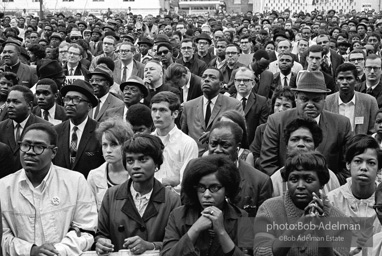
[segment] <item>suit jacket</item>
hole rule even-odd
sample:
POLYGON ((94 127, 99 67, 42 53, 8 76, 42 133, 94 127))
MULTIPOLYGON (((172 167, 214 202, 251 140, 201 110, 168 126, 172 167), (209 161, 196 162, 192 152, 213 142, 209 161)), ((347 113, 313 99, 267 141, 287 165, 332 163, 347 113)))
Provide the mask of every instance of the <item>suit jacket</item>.
MULTIPOLYGON (((63 121, 67 119, 66 112, 64 108, 65 107, 59 106, 61 105, 56 104, 54 120, 55 119, 63 121)), ((42 112, 40 107, 39 106, 35 106, 32 111, 33 114, 39 117, 42 117, 42 112)))
MULTIPOLYGON (((13 121, 12 119, 8 119, 1 122, 0 123, 0 142, 7 144, 10 148, 12 152, 12 154, 14 165, 12 172, 14 172, 22 168, 20 161, 20 148, 18 144, 15 140, 14 131, 13 121)), ((46 123, 50 124, 50 123, 41 118, 38 117, 33 114, 30 114, 29 118, 25 125, 22 132, 21 137, 23 136, 27 127, 35 123, 46 123)))
MULTIPOLYGON (((93 119, 96 120, 94 121, 101 122, 105 120, 105 113, 108 109, 125 105, 124 102, 112 94, 110 92, 109 94, 99 111, 97 116, 93 119)), ((90 111, 89 110, 88 116, 91 118, 93 118, 94 108, 90 111)))
POLYGON ((2 121, 8 119, 8 114, 7 107, 4 107, 3 111, 1 111, 0 116, 0 121, 2 121))
MULTIPOLYGON (((248 145, 250 145, 254 138, 256 129, 260 124, 266 123, 269 113, 269 108, 267 103, 267 99, 265 97, 255 94, 251 93, 248 97, 244 111, 247 129, 248 139, 248 145)), ((232 97, 236 99, 237 94, 233 94, 232 97)))
POLYGON ((0 178, 2 178, 14 172, 15 166, 14 168, 13 153, 9 146, 4 143, 0 142, 0 165, 1 167, 0 178))
POLYGON ((180 58, 175 61, 175 62, 180 64, 186 67, 190 70, 190 72, 198 76, 202 76, 204 71, 207 69, 207 64, 203 61, 194 57, 188 62, 184 62, 183 58, 180 58))
POLYGON ((261 172, 242 160, 238 160, 238 167, 241 179, 239 187, 240 187, 239 192, 232 203, 238 207, 248 212, 249 217, 255 217, 258 209, 263 202, 268 199, 272 197, 273 189, 272 182, 269 176, 261 172))
MULTIPOLYGON (((278 73, 274 74, 274 77, 272 85, 272 94, 276 88, 280 88, 284 86, 281 85, 283 84, 280 78, 281 77, 280 72, 276 72, 278 73)), ((288 85, 289 87, 294 88, 296 87, 296 81, 297 75, 295 73, 291 72, 291 76, 288 85)))
POLYGON ((227 64, 226 62, 220 69, 223 74, 223 81, 228 84, 228 86, 229 88, 232 82, 233 85, 234 74, 236 74, 237 73, 233 71, 237 70, 240 67, 244 67, 245 65, 239 62, 236 62, 233 67, 231 75, 229 75, 227 64))
MULTIPOLYGON (((377 101, 378 105, 378 108, 382 108, 382 78, 379 83, 372 91, 371 96, 375 97, 377 101)), ((360 87, 358 91, 364 93, 366 93, 367 86, 366 85, 366 81, 365 81, 363 82, 362 82, 360 87)))
POLYGON ((341 55, 337 54, 334 50, 330 49, 331 58, 330 56, 331 62, 331 74, 334 79, 335 76, 335 72, 338 66, 345 62, 341 55))
MULTIPOLYGON (((277 58, 276 53, 277 55, 280 54, 274 51, 270 53, 269 54, 269 62, 273 62, 273 61, 277 60, 277 58)), ((292 53, 291 53, 293 60, 299 62, 299 60, 296 54, 292 53)))
POLYGON ((72 167, 70 160, 70 150, 69 146, 70 142, 70 120, 67 120, 60 124, 55 126, 54 127, 57 133, 60 135, 58 141, 58 150, 56 156, 53 160, 54 164, 62 167, 80 172, 87 178, 89 171, 98 167, 104 162, 101 146, 95 135, 95 130, 97 126, 97 122, 89 117, 86 124, 80 141, 78 145, 77 153, 75 161, 72 167))
MULTIPOLYGON (((203 93, 201 89, 202 81, 201 77, 191 73, 190 84, 190 86, 187 97, 187 101, 189 101, 203 95, 203 93)), ((184 89, 180 88, 181 98, 181 102, 183 102, 183 90, 184 89)))
POLYGON ((204 145, 199 142, 199 138, 201 137, 204 132, 210 131, 213 123, 218 116, 225 111, 233 109, 243 113, 242 104, 238 100, 219 94, 214 107, 213 107, 209 121, 207 125, 205 125, 205 120, 203 112, 203 96, 201 96, 188 102, 184 103, 183 110, 181 118, 181 130, 187 134, 191 137, 197 142, 199 150, 200 156, 206 149, 206 145, 204 145))
MULTIPOLYGON (((343 167, 344 147, 352 136, 351 127, 349 119, 343 116, 323 110, 321 114, 319 125, 323 133, 323 140, 317 148, 326 158, 328 166, 338 177, 340 184, 344 184, 349 174, 343 167)), ((263 138, 260 156, 261 166, 263 171, 270 175, 280 168, 285 165, 286 153, 286 145, 284 139, 284 130, 287 124, 288 124, 299 116, 296 108, 282 112, 270 115, 268 119, 263 138)))
POLYGON ((20 62, 20 65, 17 71, 17 74, 16 74, 19 80, 19 84, 27 86, 29 88, 33 87, 36 83, 38 80, 37 74, 36 72, 36 68, 20 62))
MULTIPOLYGON (((358 92, 355 92, 355 97, 354 122, 353 120, 354 126, 354 134, 372 134, 373 132, 376 114, 378 110, 378 105, 376 99, 370 95, 358 92)), ((329 111, 334 113, 339 114, 339 92, 337 92, 328 96, 327 96, 325 104, 325 109, 329 111)))
MULTIPOLYGON (((90 73, 88 69, 80 63, 79 63, 74 71, 74 75, 77 76, 84 76, 85 80, 88 81, 88 77, 89 73, 90 73)), ((69 76, 69 71, 66 66, 64 69, 64 72, 65 76, 69 76)))
POLYGON ((125 105, 124 105, 122 106, 121 106, 110 108, 105 111, 104 118, 105 120, 109 118, 114 117, 125 119, 123 116, 125 105))
MULTIPOLYGON (((118 84, 121 84, 121 80, 123 69, 122 61, 120 59, 116 59, 118 60, 114 61, 115 65, 115 70, 114 68, 113 74, 114 82, 118 84)), ((144 73, 144 65, 141 63, 135 60, 133 60, 133 69, 131 75, 134 75, 139 77, 143 79, 144 73)), ((127 78, 128 80, 128 77, 127 78)))
POLYGON ((267 98, 271 98, 272 96, 272 92, 271 87, 273 80, 273 73, 269 71, 265 70, 260 75, 260 77, 256 83, 253 89, 253 92, 259 95, 263 96, 267 98))

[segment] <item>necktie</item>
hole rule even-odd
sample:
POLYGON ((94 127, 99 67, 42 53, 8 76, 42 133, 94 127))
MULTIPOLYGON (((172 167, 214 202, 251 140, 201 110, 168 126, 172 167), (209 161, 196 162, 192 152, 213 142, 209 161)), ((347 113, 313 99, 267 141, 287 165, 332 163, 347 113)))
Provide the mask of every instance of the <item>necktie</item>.
POLYGON ((247 100, 244 96, 242 99, 242 105, 244 111, 246 107, 246 102, 247 100))
POLYGON ((122 79, 121 83, 125 82, 127 78, 127 66, 124 66, 123 68, 122 79))
POLYGON ((18 122, 16 125, 16 135, 15 137, 16 143, 17 145, 18 141, 20 141, 21 133, 21 126, 18 122))
POLYGON ((99 100, 98 104, 95 110, 93 118, 96 119, 96 118, 98 114, 100 109, 100 105, 101 101, 99 100))
POLYGON ((43 116, 44 120, 49 121, 48 115, 49 117, 49 112, 47 110, 43 110, 43 116))
POLYGON ((78 139, 76 131, 79 129, 77 128, 79 127, 75 126, 73 128, 72 138, 70 146, 70 161, 72 166, 72 168, 75 161, 76 156, 77 148, 78 139))
POLYGON ((68 75, 73 76, 74 75, 73 70, 74 72, 73 68, 70 68, 70 74, 68 75))
POLYGON ((206 109, 205 121, 205 125, 207 128, 208 124, 211 114, 211 108, 210 104, 212 103, 209 99, 208 102, 206 109))
POLYGON ((372 87, 367 87, 366 93, 370 95, 372 95, 373 91, 372 87))
POLYGON ((284 76, 284 87, 288 86, 288 80, 287 76, 284 76))

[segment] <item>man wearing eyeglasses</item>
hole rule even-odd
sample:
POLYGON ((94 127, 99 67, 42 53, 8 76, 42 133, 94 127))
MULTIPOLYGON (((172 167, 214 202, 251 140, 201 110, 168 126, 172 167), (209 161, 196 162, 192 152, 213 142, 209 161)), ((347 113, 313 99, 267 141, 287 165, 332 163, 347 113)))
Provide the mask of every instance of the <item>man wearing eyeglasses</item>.
MULTIPOLYGON (((111 35, 105 35, 104 39, 103 37, 102 45, 103 53, 93 58, 89 69, 91 71, 93 71, 97 65, 97 62, 99 58, 104 57, 108 57, 115 61, 118 59, 119 59, 119 55, 116 53, 115 53, 117 38, 114 36, 112 36, 116 34, 114 33, 108 33, 111 35)), ((118 39, 119 41, 119 36, 118 39)))
POLYGON ((88 75, 89 81, 94 91, 95 96, 98 98, 98 103, 89 113, 89 117, 92 118, 98 122, 101 122, 105 120, 105 114, 106 110, 116 107, 123 106, 124 104, 122 100, 113 95, 110 91, 111 86, 114 84, 113 76, 113 72, 108 68, 106 64, 101 63, 88 75))
POLYGON ((208 65, 213 58, 215 57, 212 52, 209 51, 210 45, 212 44, 212 40, 209 34, 203 33, 200 35, 195 40, 195 42, 197 46, 197 51, 194 55, 194 57, 199 59, 203 61, 208 65))
POLYGON ((134 59, 134 55, 136 52, 136 48, 131 42, 125 42, 120 45, 119 51, 120 55, 120 59, 114 61, 115 65, 115 70, 114 68, 113 74, 114 82, 119 85, 124 82, 125 82, 132 76, 137 76, 143 79, 144 73, 144 65, 138 61, 134 59))
POLYGON ((349 62, 355 65, 357 69, 356 85, 355 87, 358 91, 363 81, 364 82, 366 80, 366 76, 364 71, 365 63, 365 59, 366 55, 364 51, 357 49, 349 53, 349 62))
POLYGON ((359 89, 360 92, 366 93, 376 98, 378 104, 378 108, 382 108, 382 88, 381 73, 382 75, 381 66, 381 58, 375 54, 371 54, 366 57, 365 66, 364 71, 366 76, 366 80, 362 83, 359 89))
POLYGON ((256 129, 259 125, 266 122, 269 114, 269 108, 267 102, 267 98, 254 93, 252 90, 256 82, 255 81, 253 71, 246 67, 240 67, 235 74, 234 81, 234 85, 236 89, 236 93, 232 93, 231 97, 235 98, 241 102, 243 107, 244 115, 246 122, 248 136, 248 140, 249 146, 254 138, 256 129))
POLYGON ((186 38, 182 40, 181 44, 181 48, 182 58, 180 58, 175 62, 183 65, 189 69, 191 73, 192 73, 198 76, 201 76, 206 69, 207 68, 207 64, 205 62, 194 57, 194 46, 191 39, 190 38, 186 38))
POLYGON ((68 49, 67 52, 67 64, 64 71, 66 77, 67 76, 83 76, 86 80, 89 73, 89 71, 82 65, 81 60, 83 57, 83 48, 79 45, 75 43, 71 43, 73 44, 70 44, 68 49))
POLYGON ((157 45, 157 50, 156 54, 157 56, 160 60, 162 64, 164 69, 165 69, 173 63, 173 56, 172 52, 173 48, 170 42, 159 42, 157 45))
POLYGON ((19 145, 21 153, 21 159, 22 169, 0 180, 1 195, 8 200, 1 200, 1 205, 3 220, 3 230, 2 250, 5 255, 29 255, 33 256, 42 255, 79 255, 84 251, 89 250, 93 244, 97 223, 97 210, 93 195, 83 175, 51 164, 57 153, 57 139, 58 135, 50 125, 38 123, 27 127, 21 139, 19 145))
POLYGON ((31 90, 24 86, 20 85, 16 85, 11 88, 7 98, 7 108, 8 118, 0 123, 0 142, 7 144, 11 148, 12 152, 13 159, 9 159, 15 163, 13 170, 3 170, 1 166, 2 172, 6 172, 11 173, 21 169, 20 156, 20 148, 18 144, 26 128, 34 123, 48 123, 48 122, 32 114, 32 110, 33 106, 34 96, 31 90))
POLYGON ((237 45, 233 44, 229 44, 226 49, 225 53, 226 63, 220 69, 223 74, 223 78, 224 84, 228 84, 230 80, 232 72, 238 68, 241 67, 245 66, 245 65, 238 61, 240 54, 240 49, 237 45))
POLYGON ((73 84, 64 86, 60 91, 61 95, 63 95, 63 101, 66 112, 69 119, 54 127, 59 136, 57 154, 53 161, 55 165, 80 172, 87 177, 90 170, 99 167, 104 161, 101 146, 95 135, 95 130, 98 123, 87 115, 92 108, 98 106, 98 100, 94 93, 93 89, 88 82, 81 80, 75 80, 73 84))

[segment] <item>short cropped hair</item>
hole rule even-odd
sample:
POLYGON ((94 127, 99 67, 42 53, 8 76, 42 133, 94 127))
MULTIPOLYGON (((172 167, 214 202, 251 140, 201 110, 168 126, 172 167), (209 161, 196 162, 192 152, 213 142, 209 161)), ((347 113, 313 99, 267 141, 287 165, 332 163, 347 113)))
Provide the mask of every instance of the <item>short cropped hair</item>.
POLYGON ((357 79, 357 69, 355 65, 351 63, 344 63, 340 65, 339 65, 336 70, 335 75, 336 78, 340 72, 342 72, 351 71, 355 79, 356 77, 357 79))
POLYGON ((243 135, 243 131, 237 123, 226 121, 222 121, 218 122, 215 122, 212 127, 211 130, 211 134, 215 129, 228 128, 229 128, 234 136, 235 142, 237 143, 241 143, 243 135))
POLYGON ((320 128, 315 120, 307 118, 297 118, 288 123, 284 130, 284 135, 285 143, 288 144, 288 142, 292 133, 297 130, 301 128, 305 128, 309 130, 311 132, 313 139, 314 144, 314 148, 317 148, 322 141, 323 139, 322 129, 320 128))
POLYGON ((34 96, 31 90, 27 87, 20 85, 16 85, 12 87, 11 86, 10 92, 13 91, 18 91, 22 93, 24 98, 27 103, 32 104, 34 100, 34 96))
POLYGON ((291 172, 301 170, 312 171, 316 172, 321 186, 323 186, 330 180, 330 176, 325 158, 322 154, 317 151, 304 152, 296 150, 296 151, 291 152, 288 156, 286 160, 285 167, 285 171, 281 173, 284 182, 287 182, 291 172))
POLYGON ((377 141, 372 137, 368 135, 362 134, 357 134, 351 138, 347 144, 347 149, 345 155, 345 157, 346 163, 350 163, 353 159, 354 157, 363 153, 368 149, 372 149, 376 150, 378 161, 378 169, 382 168, 382 155, 377 141))
POLYGON ((147 134, 135 134, 127 141, 123 145, 122 150, 123 152, 122 157, 123 161, 123 165, 126 169, 126 154, 128 153, 143 154, 152 158, 158 169, 159 169, 163 162, 163 154, 164 146, 162 142, 159 137, 153 135, 147 134))
POLYGON ((52 125, 45 123, 34 123, 26 128, 21 139, 25 138, 24 137, 27 133, 28 132, 32 130, 37 130, 46 132, 48 134, 50 143, 52 145, 57 146, 58 140, 58 135, 52 125))
POLYGON ((185 169, 183 178, 182 183, 182 189, 181 194, 184 195, 183 200, 183 204, 187 207, 195 207, 201 209, 202 207, 199 201, 197 192, 195 188, 203 177, 210 174, 215 173, 217 179, 225 189, 226 195, 229 200, 233 201, 239 191, 240 177, 239 172, 235 163, 226 156, 216 155, 210 155, 203 157, 194 159, 189 162, 185 169))
POLYGON ((180 109, 180 100, 178 96, 174 93, 169 91, 164 91, 157 93, 151 100, 151 106, 153 103, 168 102, 169 104, 169 108, 172 114, 175 111, 180 109))
POLYGON ((145 127, 152 128, 153 126, 153 122, 150 108, 143 104, 133 104, 133 105, 129 107, 126 116, 127 121, 133 126, 139 126, 144 125, 145 127))

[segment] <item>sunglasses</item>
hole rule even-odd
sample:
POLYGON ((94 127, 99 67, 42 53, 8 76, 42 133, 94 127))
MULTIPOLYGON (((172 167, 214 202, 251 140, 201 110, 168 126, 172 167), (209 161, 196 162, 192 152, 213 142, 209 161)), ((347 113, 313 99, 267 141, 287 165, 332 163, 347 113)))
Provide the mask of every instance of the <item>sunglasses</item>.
POLYGON ((167 55, 169 52, 169 50, 165 50, 161 51, 157 51, 157 55, 167 55))

